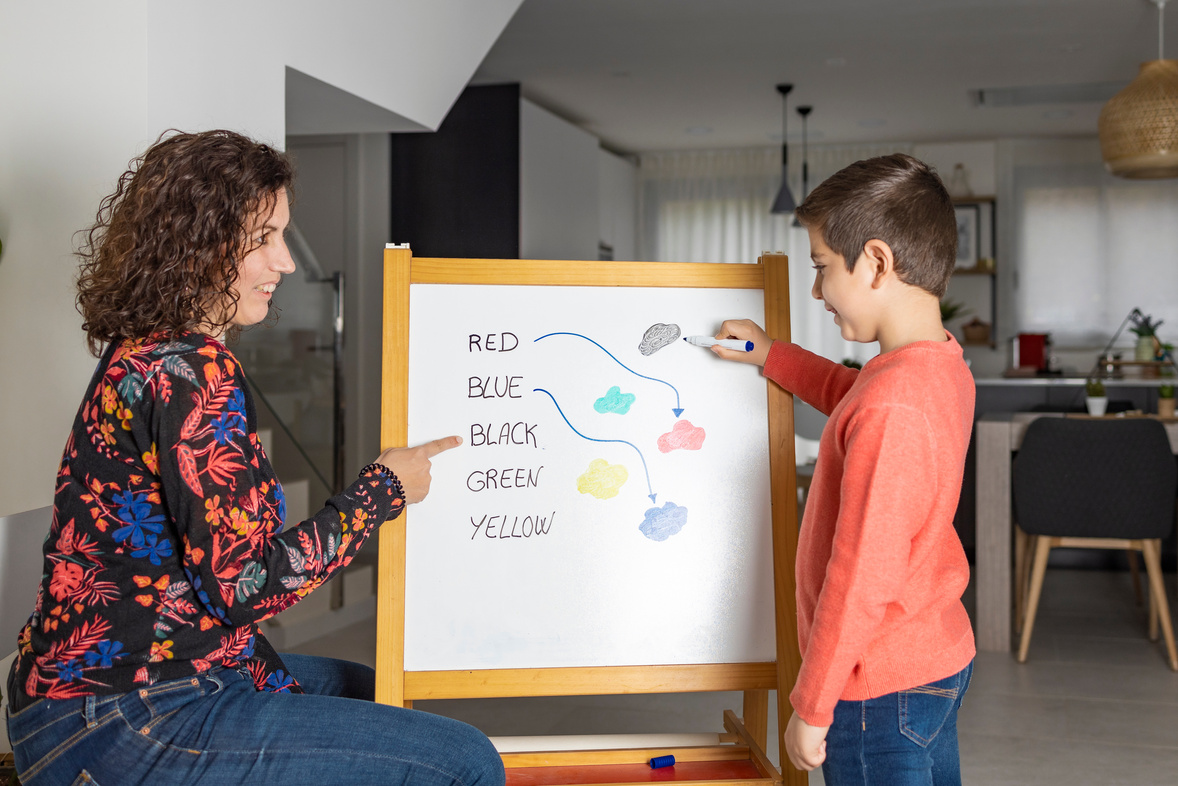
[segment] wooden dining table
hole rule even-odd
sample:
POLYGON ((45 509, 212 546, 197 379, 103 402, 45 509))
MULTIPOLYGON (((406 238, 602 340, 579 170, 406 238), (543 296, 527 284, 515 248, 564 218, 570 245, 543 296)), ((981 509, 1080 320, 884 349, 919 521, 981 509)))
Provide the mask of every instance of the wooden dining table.
MULTIPOLYGON (((1010 651, 1012 647, 1012 578, 1013 574, 1011 469, 1013 455, 1020 446, 1028 424, 1038 417, 1091 417, 1086 415, 1028 412, 997 412, 983 414, 975 424, 976 468, 976 548, 975 552, 976 638, 978 649, 986 651, 1010 651)), ((1178 455, 1178 418, 1157 418, 1163 422, 1173 451, 1178 455)), ((1104 418, 1111 420, 1134 415, 1112 415, 1104 418)))

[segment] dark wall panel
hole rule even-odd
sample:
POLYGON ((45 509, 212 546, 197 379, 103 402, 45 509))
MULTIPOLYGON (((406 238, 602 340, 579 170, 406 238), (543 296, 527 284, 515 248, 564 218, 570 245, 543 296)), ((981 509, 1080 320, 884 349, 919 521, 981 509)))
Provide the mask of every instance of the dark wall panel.
POLYGON ((409 242, 416 257, 452 257, 519 258, 520 163, 520 93, 518 84, 468 87, 459 98, 436 133, 392 134, 392 242, 409 242))

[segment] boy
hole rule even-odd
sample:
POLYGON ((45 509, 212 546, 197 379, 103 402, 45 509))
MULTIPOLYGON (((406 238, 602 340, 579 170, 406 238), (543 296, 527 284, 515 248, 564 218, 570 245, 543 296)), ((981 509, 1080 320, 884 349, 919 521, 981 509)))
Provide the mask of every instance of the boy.
POLYGON ((956 225, 952 203, 936 172, 913 157, 899 154, 856 162, 819 185, 796 212, 808 232, 816 276, 811 295, 824 303, 847 341, 880 342, 880 353, 859 372, 769 337, 750 320, 724 322, 717 337, 753 340, 752 353, 712 348, 721 358, 763 365, 764 375, 828 415, 799 538, 796 569, 799 645, 804 662, 790 700, 794 710, 783 736, 793 765, 808 771, 821 764, 827 786, 851 783, 960 784, 956 715, 971 675, 975 649, 970 621, 960 599, 969 579, 969 566, 953 525, 973 419, 974 385, 958 344, 941 324, 939 302, 955 265, 956 225))

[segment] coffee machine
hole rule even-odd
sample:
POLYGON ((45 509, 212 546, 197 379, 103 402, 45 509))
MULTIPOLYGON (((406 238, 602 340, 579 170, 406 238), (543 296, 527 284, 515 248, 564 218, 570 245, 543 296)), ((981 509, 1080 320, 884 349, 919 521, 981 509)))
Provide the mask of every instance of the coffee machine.
POLYGON ((1012 360, 1011 367, 1036 372, 1049 372, 1051 350, 1051 339, 1049 333, 1019 333, 1012 342, 1012 360))

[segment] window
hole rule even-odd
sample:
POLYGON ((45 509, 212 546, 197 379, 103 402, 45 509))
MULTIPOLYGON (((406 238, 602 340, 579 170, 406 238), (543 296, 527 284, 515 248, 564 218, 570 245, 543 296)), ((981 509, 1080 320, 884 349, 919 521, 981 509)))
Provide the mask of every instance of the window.
MULTIPOLYGON (((781 157, 779 147, 735 150, 685 151, 643 154, 640 159, 641 211, 641 258, 658 261, 752 263, 765 251, 782 251, 790 257, 791 341, 835 361, 850 357, 862 363, 877 353, 877 346, 844 341, 830 316, 809 296, 814 276, 810 266, 808 232, 790 225, 790 216, 772 215, 769 211, 781 181, 781 157)), ((879 147, 832 146, 810 150, 811 187, 856 159, 910 149, 904 146, 888 145, 879 147)), ((801 180, 790 180, 796 198, 802 198, 801 180)))
POLYGON ((1178 340, 1178 184, 1173 181, 1135 181, 1114 179, 1098 165, 1023 167, 1015 169, 1018 277, 1016 281, 1016 322, 1021 332, 1050 332, 1058 344, 1077 346, 1103 346, 1134 307, 1167 323, 1160 332, 1162 339, 1178 340))

